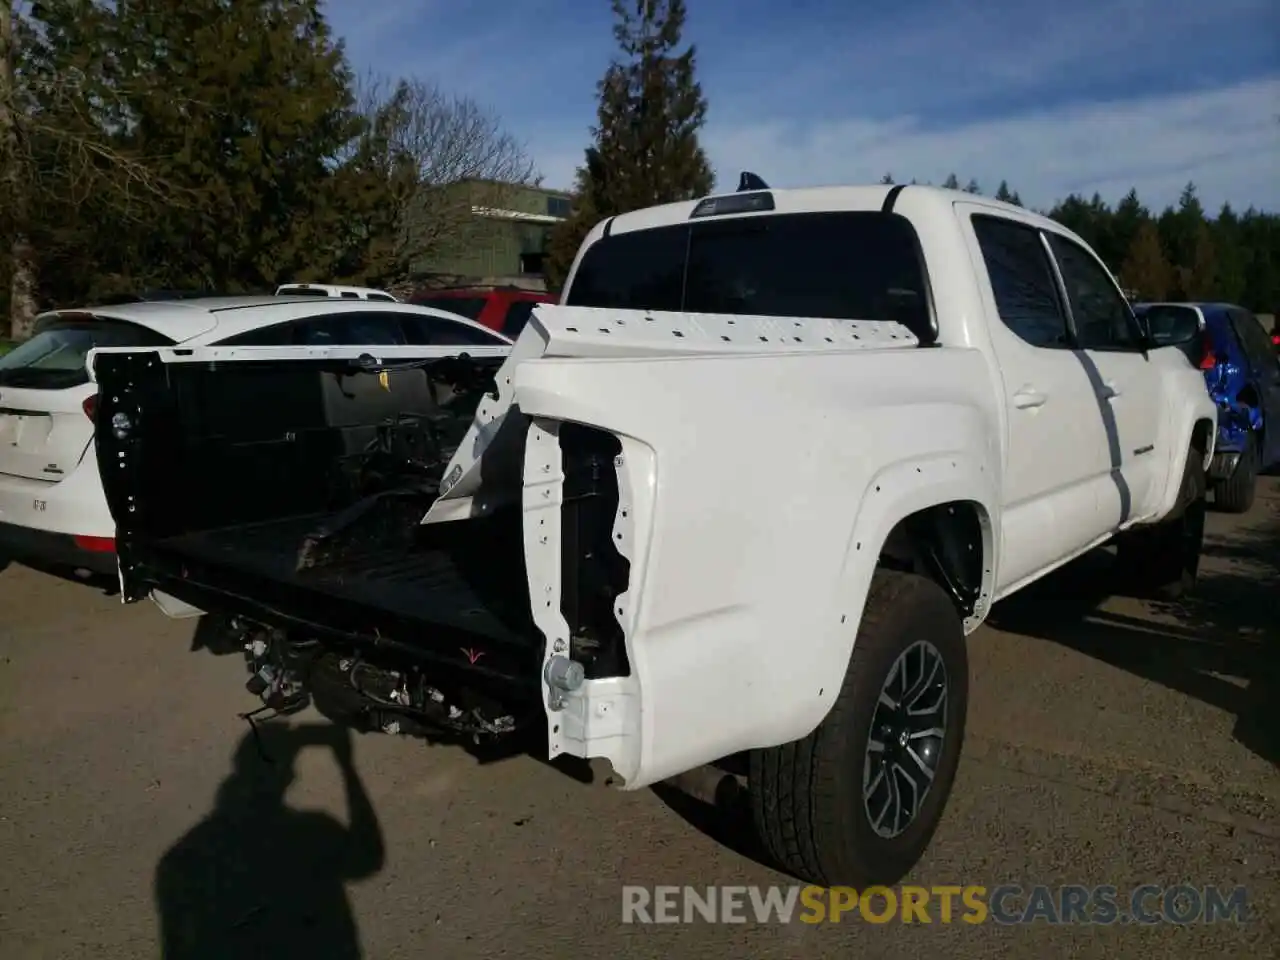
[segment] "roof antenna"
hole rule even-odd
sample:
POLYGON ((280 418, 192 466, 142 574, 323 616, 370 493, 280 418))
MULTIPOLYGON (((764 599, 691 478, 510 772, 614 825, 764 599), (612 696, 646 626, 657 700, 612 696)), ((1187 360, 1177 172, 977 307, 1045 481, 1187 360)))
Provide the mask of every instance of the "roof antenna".
POLYGON ((740 175, 740 180, 737 188, 737 192, 764 190, 770 189, 766 182, 755 173, 748 171, 743 171, 740 175))

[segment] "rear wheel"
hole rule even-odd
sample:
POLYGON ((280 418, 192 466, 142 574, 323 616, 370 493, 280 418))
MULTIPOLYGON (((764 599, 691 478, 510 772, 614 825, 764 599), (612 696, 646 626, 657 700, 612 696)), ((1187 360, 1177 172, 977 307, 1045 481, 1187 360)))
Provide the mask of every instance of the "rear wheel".
POLYGON ((939 823, 953 783, 963 742, 968 693, 967 651, 960 616, 947 594, 931 580, 907 572, 877 571, 841 689, 831 711, 812 734, 789 744, 751 752, 749 782, 755 825, 767 851, 782 868, 805 881, 826 886, 894 883, 909 871, 924 853, 939 823))
POLYGON ((1178 504, 1170 515, 1158 523, 1129 530, 1120 537, 1117 543, 1119 567, 1138 595, 1159 599, 1177 599, 1191 590, 1197 578, 1203 541, 1206 510, 1206 481, 1202 453, 1193 447, 1188 453, 1178 504))
POLYGON ((1258 447, 1254 437, 1250 436, 1233 472, 1230 477, 1215 482, 1213 487, 1215 508, 1224 512, 1236 514, 1246 513, 1253 505, 1259 468, 1258 447))

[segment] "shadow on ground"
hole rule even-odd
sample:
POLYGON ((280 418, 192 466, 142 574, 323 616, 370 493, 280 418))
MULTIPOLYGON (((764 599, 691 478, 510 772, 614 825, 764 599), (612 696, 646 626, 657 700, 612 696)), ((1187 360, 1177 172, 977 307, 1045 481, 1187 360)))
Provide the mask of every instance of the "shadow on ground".
POLYGON ((0 557, 0 573, 10 566, 23 566, 52 577, 86 586, 97 590, 108 596, 117 596, 119 592, 118 578, 67 565, 45 563, 34 559, 25 559, 21 561, 11 561, 0 557))
POLYGON ((1235 532, 1229 539, 1207 536, 1202 555, 1220 561, 1213 570, 1202 570, 1196 589, 1178 602, 1151 602, 1152 618, 1141 618, 1099 609, 1119 581, 1111 551, 1097 550, 994 608, 989 621, 996 628, 1058 643, 1235 715, 1234 738, 1265 761, 1280 765, 1280 724, 1274 702, 1280 692, 1280 521, 1274 520, 1259 528, 1235 532))
POLYGON ((377 874, 384 862, 384 843, 378 820, 353 765, 351 732, 329 724, 288 725, 270 722, 247 732, 235 752, 233 770, 220 787, 214 810, 167 851, 155 871, 154 894, 161 932, 162 956, 171 960, 301 956, 345 960, 362 956, 354 917, 346 893, 345 884, 377 874), (299 752, 309 746, 330 749, 343 775, 349 823, 345 826, 325 813, 293 811, 284 802, 299 752))

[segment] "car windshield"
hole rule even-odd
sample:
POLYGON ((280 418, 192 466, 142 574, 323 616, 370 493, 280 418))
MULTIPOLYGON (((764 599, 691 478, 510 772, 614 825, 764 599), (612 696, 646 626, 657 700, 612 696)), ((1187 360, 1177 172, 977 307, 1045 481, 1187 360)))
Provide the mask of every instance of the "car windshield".
POLYGON ((706 220, 613 234, 594 243, 584 255, 565 298, 565 305, 718 314, 893 321, 902 323, 926 343, 934 338, 923 262, 912 224, 900 215, 876 211, 769 215, 706 220))
POLYGON ((90 382, 85 363, 89 351, 96 347, 169 346, 173 341, 149 329, 120 321, 101 319, 68 320, 55 318, 39 325, 34 336, 0 357, 0 385, 38 389, 65 389, 90 382))

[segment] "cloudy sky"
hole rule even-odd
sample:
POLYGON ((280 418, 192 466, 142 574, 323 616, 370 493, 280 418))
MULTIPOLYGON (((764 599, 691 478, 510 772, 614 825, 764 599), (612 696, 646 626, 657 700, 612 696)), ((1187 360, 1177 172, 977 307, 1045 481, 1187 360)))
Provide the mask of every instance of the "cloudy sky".
MULTIPOLYGON (((703 138, 722 187, 733 187, 740 169, 754 170, 776 187, 877 181, 883 174, 941 182, 949 172, 976 178, 987 193, 1006 177, 1027 203, 1044 207, 1073 190, 1118 199, 1131 185, 1153 207, 1172 202, 1186 181, 1194 181, 1211 209, 1225 201, 1280 212, 1280 7, 1275 0, 914 0, 690 0, 686 40, 697 44, 699 74, 711 109, 703 138)), ((549 186, 568 186, 594 119, 594 87, 613 53, 609 0, 328 0, 329 15, 356 69, 428 78, 492 107, 528 146, 549 186)))

